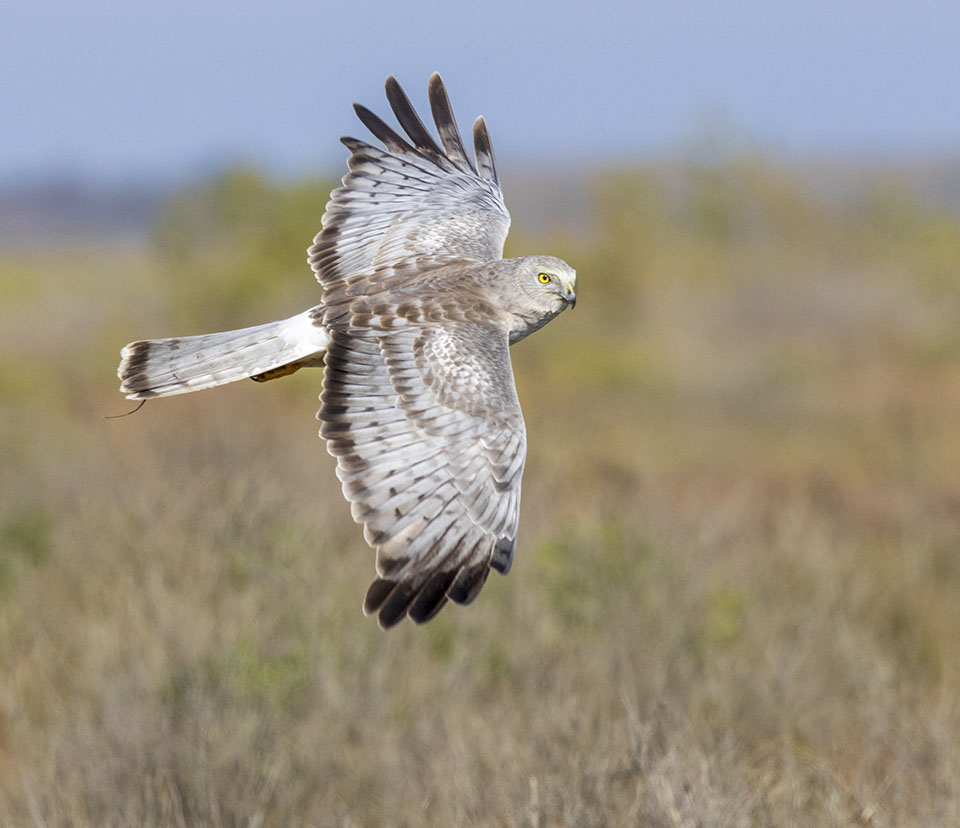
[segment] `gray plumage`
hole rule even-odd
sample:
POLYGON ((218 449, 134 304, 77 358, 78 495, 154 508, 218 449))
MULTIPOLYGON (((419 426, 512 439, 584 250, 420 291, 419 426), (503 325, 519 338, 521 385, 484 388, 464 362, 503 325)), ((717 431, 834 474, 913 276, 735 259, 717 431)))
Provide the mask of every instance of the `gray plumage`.
POLYGON ((364 525, 364 537, 376 550, 377 575, 363 603, 385 629, 408 615, 418 623, 429 619, 449 600, 465 604, 477 596, 491 567, 504 574, 510 569, 516 542, 526 437, 507 349, 575 302, 576 272, 558 258, 539 256, 502 260, 502 250, 510 221, 498 180, 490 139, 482 117, 474 123, 474 160, 469 159, 439 74, 430 78, 429 97, 440 144, 431 136, 395 79, 387 78, 386 95, 407 139, 363 106, 354 105, 359 118, 384 145, 384 150, 353 138, 341 139, 350 152, 347 176, 332 194, 307 259, 325 290, 321 304, 290 319, 222 334, 135 342, 122 349, 121 389, 131 400, 182 393, 244 378, 271 379, 311 365, 324 365, 320 432, 337 461, 337 473, 355 520, 364 525))

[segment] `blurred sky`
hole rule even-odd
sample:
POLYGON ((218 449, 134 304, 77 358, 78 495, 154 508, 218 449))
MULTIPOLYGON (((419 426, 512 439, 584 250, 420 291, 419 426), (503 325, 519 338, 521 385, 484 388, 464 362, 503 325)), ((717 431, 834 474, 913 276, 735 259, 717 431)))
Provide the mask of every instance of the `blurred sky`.
POLYGON ((4 4, 0 29, 0 181, 70 174, 116 181, 191 175, 242 159, 284 174, 341 167, 345 153, 336 140, 341 134, 364 134, 348 105, 356 99, 384 113, 383 79, 395 73, 416 104, 425 106, 427 76, 441 70, 463 129, 481 112, 487 117, 501 161, 545 165, 664 152, 717 128, 774 152, 798 155, 951 155, 960 147, 960 3, 952 0, 846 2, 842 0, 674 0, 566 3, 561 0, 477 0, 465 4, 424 0, 338 2, 282 0, 259 4, 240 0, 15 0, 4 4))

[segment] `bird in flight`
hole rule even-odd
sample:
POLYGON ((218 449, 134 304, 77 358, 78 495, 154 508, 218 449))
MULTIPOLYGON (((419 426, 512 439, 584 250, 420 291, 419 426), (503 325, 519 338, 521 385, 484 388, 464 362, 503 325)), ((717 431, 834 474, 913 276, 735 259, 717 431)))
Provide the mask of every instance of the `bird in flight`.
POLYGON ((307 259, 324 291, 319 305, 287 319, 238 330, 195 336, 137 341, 124 346, 118 373, 123 394, 134 401, 195 391, 246 378, 264 382, 312 365, 325 368, 318 420, 355 522, 363 524, 365 541, 376 550, 376 575, 362 606, 386 630, 407 616, 417 623, 431 619, 449 600, 466 605, 479 594, 491 567, 504 575, 510 569, 516 545, 526 438, 508 347, 538 329, 576 302, 576 271, 566 263, 551 256, 501 257, 510 222, 498 178, 489 134, 482 116, 473 124, 473 160, 468 156, 439 73, 429 79, 429 100, 440 143, 433 138, 393 76, 386 80, 386 96, 405 137, 364 106, 354 104, 356 114, 384 148, 352 138, 340 139, 350 152, 347 175, 332 193, 307 259))

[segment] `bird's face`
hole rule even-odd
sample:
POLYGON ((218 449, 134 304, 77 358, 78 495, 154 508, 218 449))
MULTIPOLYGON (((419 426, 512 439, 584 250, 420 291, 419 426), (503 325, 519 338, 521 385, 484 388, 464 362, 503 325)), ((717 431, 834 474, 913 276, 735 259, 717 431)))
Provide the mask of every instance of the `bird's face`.
POLYGON ((541 307, 554 313, 558 313, 566 307, 574 307, 576 302, 576 271, 563 261, 554 257, 530 257, 524 277, 526 292, 533 297, 541 307))

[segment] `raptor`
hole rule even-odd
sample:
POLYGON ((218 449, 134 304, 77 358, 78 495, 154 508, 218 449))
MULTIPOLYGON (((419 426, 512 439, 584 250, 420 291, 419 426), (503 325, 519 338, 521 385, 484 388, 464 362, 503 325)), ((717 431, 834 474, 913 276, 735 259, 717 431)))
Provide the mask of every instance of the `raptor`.
POLYGON ((376 550, 376 576, 362 606, 386 629, 408 616, 418 623, 432 618, 448 600, 466 605, 478 595, 491 568, 505 575, 511 567, 516 545, 526 438, 508 347, 538 329, 576 302, 576 273, 568 264, 551 256, 501 257, 511 220, 501 191, 488 131, 482 116, 473 125, 473 159, 467 153, 439 73, 429 78, 429 100, 440 143, 429 132, 394 77, 386 80, 386 95, 404 136, 364 106, 355 105, 356 114, 383 147, 352 138, 340 139, 350 152, 347 175, 332 193, 307 259, 324 290, 320 304, 288 319, 228 332, 132 342, 123 348, 118 374, 128 399, 145 399, 195 391, 246 378, 265 382, 313 365, 324 369, 319 420, 328 451, 336 458, 341 487, 368 544, 376 550))

